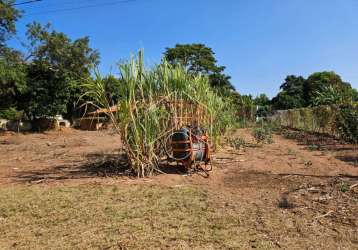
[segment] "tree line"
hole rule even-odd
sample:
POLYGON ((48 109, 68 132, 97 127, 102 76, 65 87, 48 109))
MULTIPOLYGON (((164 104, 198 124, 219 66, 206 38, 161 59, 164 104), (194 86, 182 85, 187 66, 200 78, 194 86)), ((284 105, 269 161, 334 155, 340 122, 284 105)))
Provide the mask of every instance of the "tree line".
MULTIPOLYGON (((84 91, 82 83, 94 77, 94 72, 100 61, 100 55, 99 51, 90 47, 90 40, 87 36, 73 40, 63 33, 55 30, 50 24, 44 25, 34 22, 27 25, 25 52, 21 52, 8 45, 9 40, 16 35, 16 23, 21 17, 23 13, 13 6, 14 0, 0 0, 0 118, 12 119, 18 117, 25 117, 30 120, 40 117, 61 114, 68 118, 72 117, 77 107, 82 103, 93 100, 83 98, 84 91)), ((243 111, 241 115, 245 115, 255 106, 260 106, 259 113, 264 114, 273 109, 286 109, 304 107, 326 104, 334 104, 354 102, 358 101, 358 93, 349 83, 345 82, 336 73, 327 71, 314 73, 306 79, 301 76, 290 75, 286 77, 285 81, 281 84, 279 93, 270 100, 264 93, 254 98, 250 95, 240 95, 232 85, 230 76, 224 73, 225 67, 218 64, 212 49, 202 44, 178 44, 171 48, 166 48, 162 58, 171 64, 182 64, 190 74, 200 74, 208 77, 210 85, 217 93, 236 105, 238 110, 243 111)), ((106 96, 113 105, 118 102, 121 82, 120 78, 110 74, 104 78, 106 96)))
POLYGON ((49 25, 42 25, 36 22, 28 24, 26 35, 27 39, 24 45, 26 49, 26 52, 21 52, 7 45, 8 40, 16 35, 16 22, 21 18, 22 12, 13 7, 13 1, 1 0, 0 5, 0 109, 2 116, 8 118, 17 116, 21 113, 29 119, 44 116, 53 116, 57 114, 68 114, 72 112, 76 103, 82 92, 80 85, 81 81, 91 76, 91 68, 99 64, 99 54, 97 50, 93 49, 89 46, 89 38, 85 37, 74 40, 70 39, 66 34, 56 31, 49 25))
MULTIPOLYGON (((55 30, 50 24, 44 25, 34 22, 27 25, 25 53, 8 46, 8 41, 16 35, 16 23, 21 17, 23 13, 13 6, 14 0, 0 0, 0 118, 15 118, 19 116, 24 116, 30 120, 40 117, 61 114, 70 119, 79 103, 80 98, 84 93, 82 86, 88 79, 94 77, 93 73, 100 62, 100 55, 98 50, 91 48, 89 38, 85 37, 73 40, 63 33, 55 30)), ((192 74, 203 74, 209 78, 211 86, 216 89, 224 89, 232 92, 234 88, 230 82, 230 77, 222 73, 226 67, 218 66, 212 50, 202 44, 192 44, 190 45, 178 45, 173 48, 167 48, 163 54, 164 59, 173 64, 181 63, 192 74)), ((109 74, 104 80, 107 96, 113 104, 119 101, 118 90, 121 83, 119 78, 109 74)), ((91 101, 91 99, 84 100, 80 102, 91 101)))
POLYGON ((286 77, 285 81, 281 84, 279 93, 272 100, 272 104, 275 109, 286 109, 299 108, 313 106, 337 104, 348 104, 358 101, 358 93, 356 89, 352 88, 351 84, 342 80, 342 79, 339 75, 332 71, 324 71, 322 72, 317 72, 312 74, 306 79, 301 76, 290 75, 286 77))

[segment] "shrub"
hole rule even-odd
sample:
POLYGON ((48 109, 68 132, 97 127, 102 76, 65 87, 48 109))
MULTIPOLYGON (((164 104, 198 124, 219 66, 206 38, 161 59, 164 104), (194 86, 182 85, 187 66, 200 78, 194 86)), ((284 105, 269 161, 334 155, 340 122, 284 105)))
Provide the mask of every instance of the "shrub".
POLYGON ((245 139, 241 138, 243 137, 240 137, 236 138, 228 138, 228 144, 232 147, 237 150, 241 150, 240 149, 245 147, 246 143, 245 139))
POLYGON ((336 119, 336 127, 338 131, 339 135, 343 140, 356 144, 358 144, 358 107, 354 105, 343 105, 345 106, 341 106, 338 112, 336 119))
POLYGON ((342 183, 344 182, 340 183, 339 188, 339 189, 341 192, 345 192, 349 191, 349 185, 346 183, 342 183))
POLYGON ((266 143, 270 144, 273 142, 272 135, 272 129, 269 125, 265 124, 267 125, 261 125, 263 126, 253 128, 253 135, 257 143, 257 144, 262 143, 266 143))
POLYGON ((10 107, 10 108, 0 110, 0 118, 6 119, 9 120, 18 120, 22 117, 23 113, 19 111, 14 108, 10 107))

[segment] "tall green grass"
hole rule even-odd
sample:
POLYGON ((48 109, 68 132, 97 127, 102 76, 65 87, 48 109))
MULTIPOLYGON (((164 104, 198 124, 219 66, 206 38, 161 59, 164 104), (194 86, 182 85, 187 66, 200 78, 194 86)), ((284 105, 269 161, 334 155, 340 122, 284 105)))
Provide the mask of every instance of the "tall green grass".
MULTIPOLYGON (((163 149, 163 140, 173 128, 172 118, 181 115, 182 110, 178 110, 175 106, 171 107, 167 104, 176 101, 187 101, 203 107, 204 114, 200 121, 202 126, 206 128, 211 138, 213 143, 217 142, 222 134, 233 125, 235 118, 233 107, 230 102, 217 95, 211 88, 207 77, 200 75, 195 76, 188 73, 185 68, 179 65, 174 66, 164 61, 150 69, 146 69, 144 65, 143 52, 139 51, 138 56, 132 58, 126 63, 119 65, 121 86, 119 92, 120 99, 117 105, 119 112, 115 113, 108 113, 117 130, 121 135, 132 168, 139 177, 150 175, 158 168, 163 149)), ((101 106, 108 108, 110 103, 106 98, 103 78, 96 72, 94 79, 89 79, 84 86, 87 90, 86 95, 90 96, 101 106)))

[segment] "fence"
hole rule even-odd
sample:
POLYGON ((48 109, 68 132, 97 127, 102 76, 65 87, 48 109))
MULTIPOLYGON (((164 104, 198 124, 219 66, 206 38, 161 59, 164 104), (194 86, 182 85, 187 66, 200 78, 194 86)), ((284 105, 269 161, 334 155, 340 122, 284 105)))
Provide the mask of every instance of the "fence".
MULTIPOLYGON (((274 115, 270 119, 277 124, 282 126, 309 132, 319 133, 323 133, 331 135, 336 137, 340 134, 336 125, 337 117, 340 113, 341 107, 338 105, 333 105, 329 106, 320 106, 314 107, 293 109, 276 111, 274 115)), ((357 103, 352 107, 358 108, 357 103)))

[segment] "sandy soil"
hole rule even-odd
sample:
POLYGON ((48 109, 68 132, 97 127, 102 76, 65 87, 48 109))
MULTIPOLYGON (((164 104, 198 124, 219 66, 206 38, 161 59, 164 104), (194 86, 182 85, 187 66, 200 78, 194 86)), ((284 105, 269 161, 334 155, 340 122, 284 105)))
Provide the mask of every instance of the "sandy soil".
MULTIPOLYGON (((252 231, 266 235, 278 248, 293 249, 358 249, 358 185, 358 169, 350 160, 358 156, 351 146, 337 144, 321 150, 309 150, 308 146, 296 140, 290 140, 278 135, 274 135, 274 143, 259 147, 254 145, 249 129, 237 130, 233 137, 243 137, 249 145, 239 150, 226 146, 213 155, 213 169, 208 179, 198 174, 188 175, 174 169, 165 169, 168 173, 149 178, 138 179, 121 176, 121 170, 114 170, 110 167, 113 163, 120 164, 120 137, 108 131, 95 132, 70 130, 37 134, 7 134, 0 136, 0 185, 63 185, 99 183, 124 185, 149 183, 159 185, 173 186, 192 185, 205 188, 228 208, 233 207, 233 212, 242 214, 242 219, 252 231)), ((255 249, 255 239, 251 245, 255 249)))

